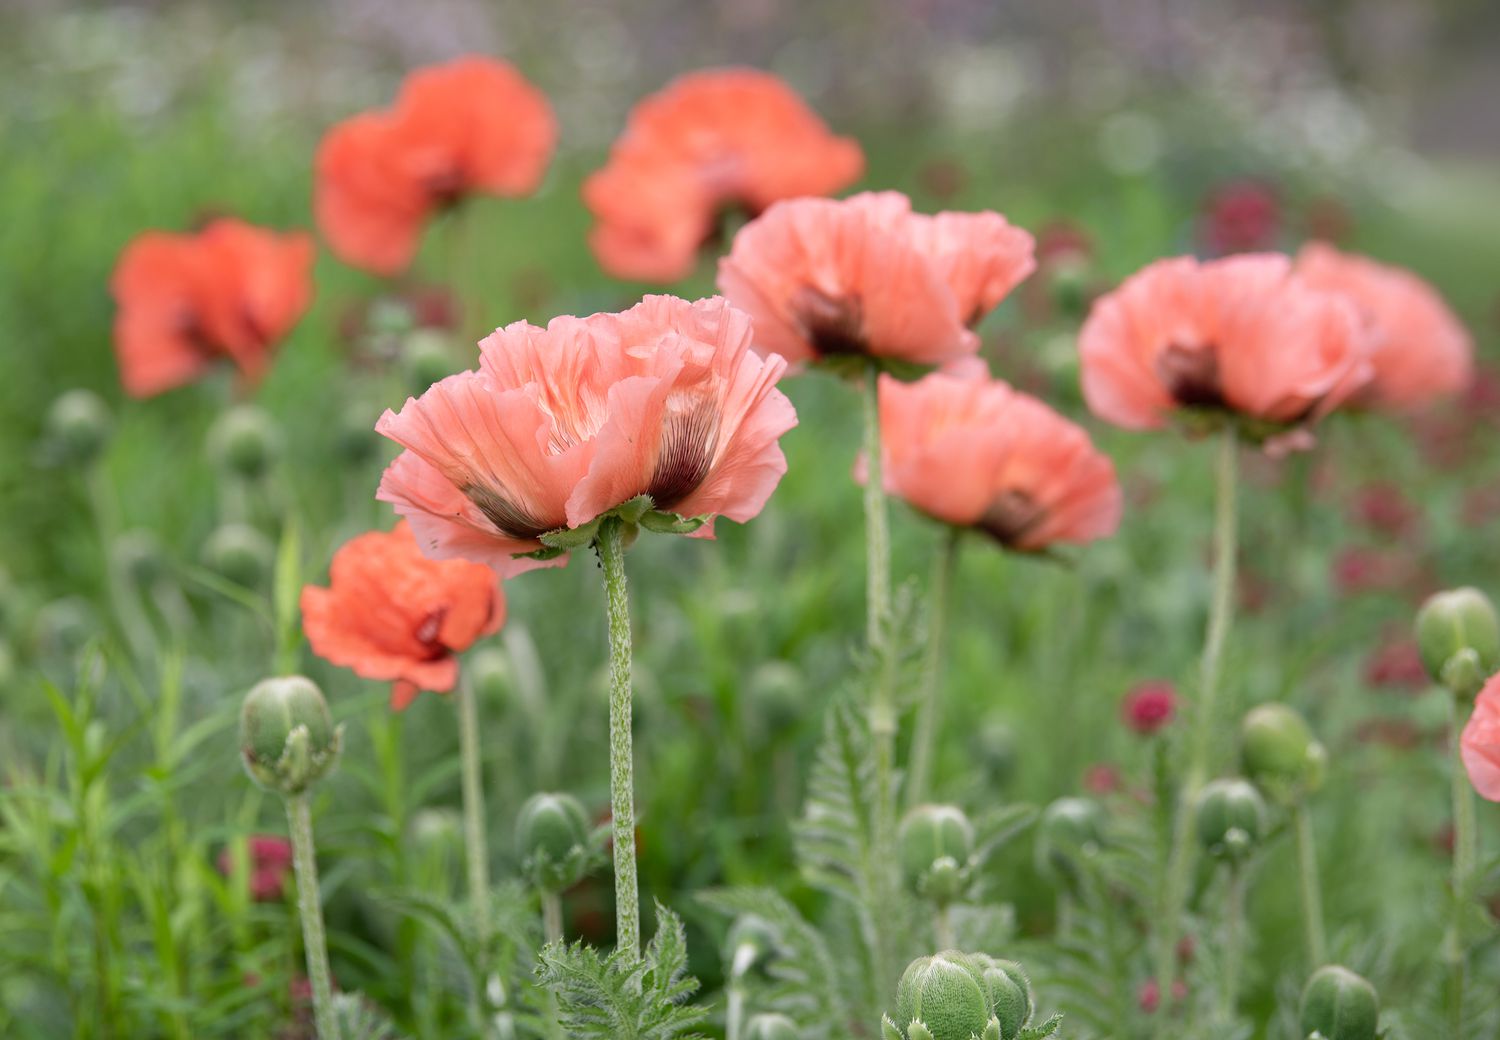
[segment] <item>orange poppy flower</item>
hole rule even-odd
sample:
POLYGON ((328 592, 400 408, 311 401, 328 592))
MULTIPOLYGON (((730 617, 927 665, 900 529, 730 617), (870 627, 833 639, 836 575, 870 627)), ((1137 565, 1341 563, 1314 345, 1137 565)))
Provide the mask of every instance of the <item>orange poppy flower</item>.
POLYGON ((507 63, 473 55, 416 71, 407 77, 391 109, 359 114, 333 127, 324 137, 317 154, 314 208, 318 225, 334 253, 346 262, 382 275, 396 274, 411 264, 428 217, 474 193, 514 197, 529 194, 541 183, 555 146, 558 128, 547 98, 507 63))
POLYGON ((1033 237, 995 212, 914 214, 907 196, 894 192, 858 194, 846 200, 800 199, 778 203, 739 230, 729 255, 720 261, 718 280, 722 293, 754 317, 757 350, 781 355, 794 364, 834 355, 858 355, 928 365, 944 364, 978 352, 980 338, 970 329, 1034 269, 1033 237))
POLYGON ((1231 411, 1278 426, 1298 426, 1313 422, 1353 395, 1371 374, 1352 306, 1338 296, 1315 290, 1293 274, 1290 258, 1277 254, 1247 254, 1201 263, 1189 256, 1154 262, 1096 301, 1079 337, 1083 393, 1091 409, 1104 420, 1131 429, 1158 428, 1179 408, 1231 411))
POLYGON ((1343 294, 1357 310, 1374 376, 1356 395, 1355 404, 1402 410, 1416 408, 1467 388, 1473 377, 1473 344, 1464 327, 1432 286, 1409 271, 1354 254, 1344 253, 1325 243, 1312 243, 1298 253, 1296 273, 1308 284, 1319 289, 1343 294))
POLYGON ((779 199, 832 193, 855 181, 863 171, 863 152, 854 140, 834 136, 795 92, 776 76, 752 69, 733 68, 684 75, 635 107, 605 166, 586 181, 582 196, 597 220, 589 241, 604 270, 619 277, 668 283, 690 274, 700 247, 715 234, 719 215, 728 207, 757 214, 779 199))
POLYGON ((311 270, 314 259, 313 239, 304 233, 281 234, 232 219, 217 219, 195 235, 152 231, 137 236, 122 252, 111 278, 111 291, 117 303, 114 340, 123 387, 134 397, 148 397, 196 380, 218 359, 227 358, 252 382, 264 376, 274 348, 304 314, 312 295, 311 270))
POLYGON ((421 690, 448 692, 458 682, 458 655, 482 636, 498 631, 505 619, 505 599, 495 574, 488 568, 463 561, 433 561, 422 554, 408 525, 402 521, 390 532, 373 531, 355 537, 336 552, 330 568, 330 587, 306 586, 300 596, 304 631, 315 654, 364 678, 393 681, 391 707, 403 711, 421 690))
POLYGON ((797 422, 794 409, 775 385, 785 366, 780 359, 762 359, 750 349, 750 319, 718 297, 690 303, 670 296, 649 296, 626 313, 554 318, 545 329, 518 321, 483 340, 480 370, 449 376, 395 413, 386 411, 375 429, 407 448, 386 471, 377 496, 409 519, 424 550, 438 558, 461 557, 487 563, 506 576, 551 563, 522 555, 542 550, 541 534, 580 527, 642 494, 650 495, 656 509, 709 520, 695 535, 709 538, 716 515, 743 522, 759 513, 787 467, 777 439, 797 422))
POLYGON ((982 530, 1008 548, 1035 552, 1058 542, 1082 543, 1113 535, 1121 518, 1122 496, 1112 461, 1094 447, 1086 432, 1038 400, 991 378, 965 378, 938 371, 910 384, 883 374, 879 386, 883 480, 886 490, 926 514, 950 524, 982 530))
POLYGON ((1461 758, 1471 781, 1477 792, 1487 800, 1500 802, 1500 676, 1495 676, 1488 681, 1477 697, 1473 714, 1461 733, 1460 744, 1461 758))

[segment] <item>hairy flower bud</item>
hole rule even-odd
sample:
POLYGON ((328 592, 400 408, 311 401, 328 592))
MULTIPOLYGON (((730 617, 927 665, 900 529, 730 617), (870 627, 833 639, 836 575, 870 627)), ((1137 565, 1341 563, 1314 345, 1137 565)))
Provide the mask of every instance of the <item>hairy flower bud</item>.
POLYGON ((1196 819, 1199 839, 1210 856, 1232 863, 1243 862, 1264 837, 1266 811, 1262 797, 1253 785, 1243 779, 1216 779, 1205 786, 1198 800, 1196 819))
POLYGON ((1033 1012, 1033 999, 1029 977, 1018 962, 994 958, 986 954, 971 954, 968 959, 979 972, 993 1020, 998 1022, 1001 1040, 1014 1040, 1030 1020, 1033 1012))
POLYGON ((1071 884, 1079 881, 1085 862, 1095 855, 1103 841, 1103 811, 1097 803, 1086 798, 1068 797, 1054 801, 1044 810, 1039 824, 1036 845, 1036 858, 1039 871, 1061 882, 1071 884))
POLYGON ((973 851, 975 836, 973 825, 960 808, 949 805, 921 805, 910 811, 902 822, 898 834, 899 858, 904 879, 914 890, 939 902, 952 901, 962 884, 961 873, 973 851))
POLYGON ((1434 594, 1421 606, 1416 619, 1416 636, 1423 664, 1431 677, 1463 696, 1473 697, 1486 678, 1500 668, 1500 619, 1492 602, 1479 589, 1463 587, 1434 594))
POLYGON ((325 698, 316 684, 301 675, 265 679, 250 690, 242 706, 240 732, 241 754, 248 772, 258 785, 285 795, 298 795, 331 771, 341 751, 342 727, 334 727, 325 698))
POLYGON ((254 405, 242 404, 225 411, 215 422, 208 433, 207 445, 210 458, 223 469, 248 480, 261 478, 279 455, 280 439, 275 422, 265 411, 254 405))
POLYGON ((45 436, 64 462, 83 464, 93 461, 100 453, 108 440, 113 424, 109 408, 100 396, 87 389, 74 389, 61 394, 52 404, 45 419, 45 436))
POLYGON ((1373 986, 1364 978, 1342 966, 1330 965, 1319 969, 1309 980, 1302 994, 1300 1008, 1300 1029, 1309 1040, 1376 1040, 1379 1014, 1379 998, 1373 986))
POLYGON ((237 584, 251 588, 261 586, 272 566, 275 550, 268 538, 255 528, 241 523, 226 523, 215 529, 204 544, 203 553, 204 562, 210 569, 237 584))
POLYGON ((538 888, 555 891, 569 887, 580 879, 587 870, 590 857, 590 827, 586 811, 577 798, 568 793, 537 793, 525 802, 518 816, 516 827, 516 843, 523 861, 523 871, 538 888))
POLYGON ((1252 709, 1244 718, 1241 725, 1242 755, 1246 773, 1258 787, 1280 803, 1292 803, 1320 788, 1325 777, 1327 756, 1324 747, 1314 739, 1304 718, 1292 708, 1278 703, 1267 703, 1252 709))
POLYGON ((948 951, 913 961, 907 968, 898 984, 895 1020, 906 1033, 907 1040, 914 1040, 912 1025, 920 1025, 933 1040, 970 1040, 984 1031, 991 1017, 989 1000, 977 970, 965 955, 956 951, 948 951))
POLYGON ((800 1040, 802 1034, 793 1020, 784 1015, 772 1013, 762 1013, 754 1016, 748 1021, 744 1034, 745 1040, 800 1040))

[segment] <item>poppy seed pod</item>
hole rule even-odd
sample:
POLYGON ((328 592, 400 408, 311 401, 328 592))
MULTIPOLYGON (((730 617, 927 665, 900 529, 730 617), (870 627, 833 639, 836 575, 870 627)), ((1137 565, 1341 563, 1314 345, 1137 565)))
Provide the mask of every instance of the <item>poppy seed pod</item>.
POLYGON ((263 409, 247 404, 233 407, 222 414, 211 427, 207 439, 208 454, 212 460, 226 471, 247 480, 255 480, 263 477, 280 453, 280 438, 275 421, 263 409))
POLYGON ((523 860, 523 871, 538 888, 555 891, 569 887, 581 878, 588 865, 590 827, 586 811, 578 799, 568 793, 537 793, 527 800, 519 813, 516 826, 516 843, 523 860))
POLYGON ((1264 836, 1266 811, 1263 799, 1254 786, 1243 779, 1216 779, 1205 786, 1198 800, 1196 818, 1198 836, 1206 851, 1215 858, 1232 863, 1243 862, 1264 836))
POLYGON ((109 408, 100 396, 88 389, 74 389, 64 393, 53 402, 45 418, 45 436, 58 452, 62 461, 85 465, 98 457, 108 440, 113 424, 109 408))
POLYGON ((260 585, 271 568, 275 550, 270 541, 258 530, 243 523, 227 523, 214 530, 203 547, 204 563, 213 571, 237 584, 248 587, 256 587, 260 585))
POLYGON ((1300 1030, 1310 1040, 1376 1040, 1378 1027, 1379 999, 1376 990, 1365 978, 1341 966, 1331 965, 1319 969, 1309 980, 1302 994, 1300 1006, 1300 1030))
POLYGON ((1079 880, 1084 862, 1095 854, 1103 841, 1103 812, 1096 802, 1085 798, 1069 797, 1056 800, 1045 809, 1040 820, 1036 845, 1036 860, 1039 871, 1057 881, 1070 884, 1079 880))
POLYGON ((316 684, 301 675, 264 679, 248 692, 241 709, 240 739, 242 758, 252 779, 261 787, 289 796, 300 794, 332 770, 341 751, 342 727, 334 727, 325 698, 316 684))
POLYGON ((753 1016, 747 1024, 744 1036, 746 1040, 800 1040, 801 1034, 795 1022, 783 1014, 764 1013, 753 1016))
POLYGON ((1313 737, 1305 719, 1294 709, 1280 703, 1267 703, 1256 707, 1246 714, 1241 724, 1242 757, 1246 773, 1256 785, 1276 800, 1285 803, 1293 802, 1321 787, 1326 771, 1326 750, 1313 737))
MULTIPOLYGON (((973 852, 975 837, 973 825, 960 808, 950 805, 921 805, 910 811, 900 825, 898 836, 899 858, 904 879, 916 891, 940 902, 947 902, 957 893, 933 891, 929 883, 934 879, 935 869, 941 861, 948 860, 945 865, 961 870, 973 852)), ((952 874, 954 870, 949 869, 936 872, 940 874, 952 874)))
POLYGON ((966 955, 956 951, 948 951, 913 961, 903 974, 898 986, 895 1017, 908 1040, 929 1036, 934 1040, 969 1040, 983 1033, 991 1017, 989 1000, 978 971, 966 955), (919 1025, 923 1032, 915 1032, 919 1025))
POLYGON ((1417 614, 1415 629, 1422 662, 1431 677, 1464 696, 1473 697, 1485 678, 1500 668, 1500 619, 1493 604, 1485 594, 1473 587, 1464 587, 1438 593, 1428 598, 1417 614), (1471 652, 1475 660, 1467 661, 1465 651, 1471 652))

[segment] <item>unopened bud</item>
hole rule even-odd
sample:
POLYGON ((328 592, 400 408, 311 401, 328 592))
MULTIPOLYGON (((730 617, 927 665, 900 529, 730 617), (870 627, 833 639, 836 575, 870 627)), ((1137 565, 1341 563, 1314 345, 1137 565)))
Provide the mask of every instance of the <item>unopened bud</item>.
POLYGON ((913 1030, 918 1026, 934 1040, 970 1040, 984 1031, 991 1017, 989 1001, 978 972, 965 955, 956 951, 949 951, 913 961, 903 974, 898 986, 894 1021, 910 1040, 924 1035, 913 1030))
POLYGON ((911 810, 902 822, 898 834, 899 856, 903 877, 914 890, 940 903, 953 900, 961 883, 960 874, 973 851, 975 838, 974 827, 960 808, 950 805, 922 805, 911 810))
POLYGON ((98 457, 108 440, 113 424, 108 407, 100 396, 87 389, 76 389, 65 392, 55 400, 48 411, 45 422, 45 436, 63 461, 80 464, 91 462, 98 457))
POLYGON ((262 584, 272 565, 275 551, 269 539, 257 529, 243 523, 226 523, 215 529, 205 544, 203 551, 204 562, 212 570, 231 581, 243 586, 253 588, 262 584))
POLYGON ((1001 1040, 1015 1040, 1030 1021, 1033 1011, 1033 997, 1029 978, 1019 962, 994 958, 984 954, 971 954, 968 959, 980 973, 981 983, 986 993, 991 1017, 998 1023, 1001 1040))
POLYGON ((481 701, 498 702, 504 700, 511 685, 511 667, 504 651, 495 646, 486 646, 472 652, 465 658, 464 667, 467 680, 472 684, 476 695, 481 701))
POLYGON ((1491 600, 1475 587, 1462 587, 1432 595, 1419 610, 1416 621, 1416 637, 1423 664, 1431 677, 1463 696, 1473 697, 1485 679, 1500 667, 1500 619, 1491 600))
POLYGON ((1096 802, 1085 798, 1069 797, 1055 800, 1044 811, 1039 824, 1036 848, 1037 865, 1042 872, 1066 883, 1076 883, 1081 877, 1085 864, 1096 856, 1103 841, 1103 812, 1096 802))
POLYGON ((334 726, 322 691, 310 680, 299 675, 265 679, 250 690, 242 705, 240 735, 242 757, 249 775, 262 787, 286 795, 298 795, 333 769, 341 750, 342 728, 334 726))
POLYGON ((210 458, 225 470, 248 480, 262 478, 280 453, 280 438, 274 421, 265 411, 254 405, 242 404, 225 411, 210 428, 207 441, 210 458))
POLYGON ((1320 788, 1326 775, 1327 754, 1322 745, 1314 739, 1304 718, 1292 708, 1280 703, 1267 703, 1252 709, 1241 723, 1242 754, 1245 771, 1251 780, 1274 799, 1285 804, 1296 801, 1320 788))
POLYGON ((1196 821, 1199 839, 1210 856, 1232 863, 1242 863, 1264 837, 1266 811, 1262 797, 1253 785, 1242 779, 1219 779, 1211 782, 1205 786, 1198 800, 1196 821))
POLYGON ((590 857, 590 827, 586 811, 577 798, 568 793, 537 793, 527 800, 519 813, 516 826, 516 840, 523 862, 523 871, 538 888, 555 891, 567 888, 576 883, 587 870, 590 857))
POLYGON ((763 1013, 753 1016, 748 1022, 744 1034, 745 1040, 801 1040, 802 1035, 794 1021, 784 1015, 773 1013, 763 1013))
POLYGON ((1309 980, 1303 992, 1300 1007, 1300 1029, 1309 1040, 1376 1040, 1379 1014, 1379 999, 1376 990, 1366 979, 1342 966, 1330 965, 1319 969, 1309 980))

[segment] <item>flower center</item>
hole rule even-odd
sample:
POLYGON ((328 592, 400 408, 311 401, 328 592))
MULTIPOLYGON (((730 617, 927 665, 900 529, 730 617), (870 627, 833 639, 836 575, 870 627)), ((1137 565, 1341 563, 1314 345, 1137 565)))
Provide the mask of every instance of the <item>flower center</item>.
POLYGON ((1044 511, 1036 501, 1023 491, 1012 489, 1003 492, 992 501, 976 525, 1006 546, 1013 546, 1043 519, 1044 511))
POLYGON ((1225 405, 1216 354, 1211 346, 1191 347, 1173 343, 1160 354, 1156 362, 1157 374, 1177 402, 1188 407, 1221 407, 1225 405))
POLYGON ((862 335, 862 306, 858 297, 832 297, 811 286, 804 286, 797 291, 792 301, 792 309, 806 337, 820 354, 831 355, 867 354, 868 350, 862 335))

